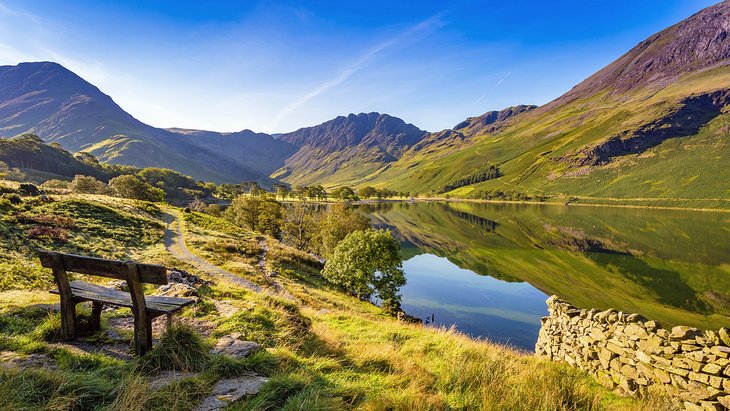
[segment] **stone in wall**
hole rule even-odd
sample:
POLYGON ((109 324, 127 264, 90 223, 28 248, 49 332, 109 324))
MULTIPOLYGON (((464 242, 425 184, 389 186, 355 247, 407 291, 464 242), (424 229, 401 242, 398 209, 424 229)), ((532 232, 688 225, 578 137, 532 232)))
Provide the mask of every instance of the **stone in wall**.
POLYGON ((635 396, 646 394, 650 385, 663 390, 689 410, 730 410, 730 330, 723 328, 717 331, 702 331, 692 327, 680 326, 667 330, 637 314, 628 314, 612 309, 603 311, 579 309, 553 295, 547 301, 549 315, 543 318, 535 351, 536 355, 554 361, 567 363, 590 373, 603 385, 622 395, 635 396))

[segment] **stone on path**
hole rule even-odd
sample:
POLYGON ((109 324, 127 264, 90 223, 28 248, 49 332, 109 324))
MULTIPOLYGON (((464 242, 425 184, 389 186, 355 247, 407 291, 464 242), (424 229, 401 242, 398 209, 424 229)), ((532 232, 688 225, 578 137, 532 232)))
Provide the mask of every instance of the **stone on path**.
POLYGON ((237 359, 243 359, 263 349, 261 345, 257 343, 249 341, 240 340, 241 333, 234 333, 229 335, 224 336, 219 339, 212 351, 213 354, 221 354, 230 356, 237 359))
POLYGON ((183 298, 186 297, 199 297, 199 293, 196 288, 186 284, 178 283, 169 283, 169 284, 161 286, 158 290, 156 294, 162 296, 183 298))
POLYGON ((195 376, 198 374, 176 371, 163 371, 158 375, 151 379, 149 385, 152 390, 158 390, 163 388, 177 381, 195 376))
POLYGON ((247 375, 236 378, 220 380, 213 388, 212 394, 201 403, 196 409, 196 411, 215 411, 220 410, 237 401, 245 397, 254 395, 258 393, 263 385, 268 381, 268 378, 256 375, 247 375))

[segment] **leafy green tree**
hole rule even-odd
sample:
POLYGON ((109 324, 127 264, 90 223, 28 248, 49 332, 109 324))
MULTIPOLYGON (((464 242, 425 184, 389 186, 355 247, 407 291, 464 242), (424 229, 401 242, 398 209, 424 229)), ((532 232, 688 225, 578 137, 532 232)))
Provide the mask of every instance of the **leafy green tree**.
POLYGON ((283 201, 289 194, 289 187, 284 184, 274 184, 275 194, 276 196, 281 198, 283 201))
POLYGON ((104 182, 100 181, 95 178, 91 176, 80 175, 76 175, 68 188, 74 193, 97 194, 103 194, 107 192, 107 186, 104 182))
POLYGON ((123 175, 110 180, 108 185, 109 189, 115 196, 133 199, 152 201, 163 201, 165 197, 165 192, 158 188, 154 187, 147 183, 132 175, 123 175))
POLYGON ((269 197, 264 197, 239 195, 225 211, 224 215, 228 220, 241 227, 247 228, 253 231, 277 237, 281 235, 282 215, 282 205, 274 199, 269 197))
POLYGON ((7 164, 1 161, 0 162, 0 178, 3 178, 9 172, 9 168, 7 164))
POLYGON ((298 249, 308 251, 316 251, 313 248, 313 240, 317 232, 321 215, 316 208, 304 203, 294 203, 285 209, 285 214, 283 224, 283 241, 288 244, 298 249))
POLYGON ((358 196, 352 188, 347 186, 342 186, 344 187, 339 187, 335 189, 332 193, 332 197, 339 200, 348 201, 355 201, 359 200, 358 196))
POLYGON ((352 209, 346 205, 341 203, 331 205, 319 221, 314 241, 316 249, 312 251, 317 253, 324 258, 328 258, 332 255, 337 244, 345 238, 349 234, 358 230, 365 230, 371 227, 369 220, 364 216, 354 213, 352 209))
POLYGON ((305 188, 305 196, 311 200, 327 200, 327 193, 325 189, 320 185, 315 186, 310 186, 305 188))
POLYGON ((238 186, 231 184, 223 183, 217 187, 215 192, 216 196, 223 199, 232 200, 238 195, 242 193, 241 192, 238 186))
POLYGON ((373 187, 369 186, 366 186, 358 190, 358 196, 366 199, 371 198, 377 196, 378 192, 378 190, 373 187))
POLYGON ((406 280, 402 267, 402 260, 400 254, 400 246, 388 230, 376 230, 370 229, 355 231, 351 233, 338 244, 332 257, 326 263, 322 274, 327 281, 342 287, 349 293, 365 300, 375 296, 382 300, 384 308, 394 315, 400 308, 400 301, 399 288, 406 284, 406 280))

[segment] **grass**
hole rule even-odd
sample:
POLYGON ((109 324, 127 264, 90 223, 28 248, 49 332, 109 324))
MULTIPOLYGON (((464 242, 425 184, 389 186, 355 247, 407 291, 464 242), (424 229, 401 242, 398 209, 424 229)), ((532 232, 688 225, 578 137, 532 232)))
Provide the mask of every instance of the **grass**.
MULTIPOLYGON (((605 92, 547 109, 537 109, 524 114, 494 135, 474 135, 465 141, 439 142, 436 150, 423 149, 407 151, 398 161, 381 167, 365 177, 324 179, 328 186, 346 184, 363 186, 370 185, 414 193, 438 192, 442 187, 471 173, 489 162, 499 167, 502 177, 452 190, 449 194, 455 197, 468 197, 478 190, 498 190, 547 195, 551 197, 586 197, 589 203, 645 204, 640 199, 655 199, 648 204, 657 206, 730 209, 730 191, 725 183, 730 176, 722 161, 729 155, 730 146, 725 138, 730 118, 726 112, 713 120, 694 135, 677 136, 641 153, 616 157, 606 165, 580 168, 562 159, 579 157, 582 150, 600 143, 612 136, 634 130, 667 114, 686 96, 726 88, 730 82, 730 69, 724 67, 689 75, 661 90, 647 89, 634 90, 628 95, 615 96, 605 92)), ((290 182, 299 182, 291 177, 290 182)))
MULTIPOLYGON (((541 361, 517 350, 470 339, 454 331, 404 324, 383 314, 378 307, 347 296, 330 287, 320 278, 321 263, 272 239, 260 238, 239 229, 235 230, 223 220, 194 214, 186 219, 184 231, 189 247, 198 255, 215 254, 215 261, 226 267, 237 260, 241 265, 260 249, 248 249, 248 244, 268 244, 267 268, 280 274, 275 278, 294 300, 245 290, 220 280, 203 290, 200 304, 185 309, 178 320, 197 328, 180 326, 163 335, 150 354, 132 361, 122 361, 99 350, 107 341, 106 334, 112 321, 130 316, 127 309, 102 313, 102 333, 81 336, 80 342, 91 349, 86 352, 54 341, 60 325, 58 314, 48 314, 48 304, 55 302, 55 297, 22 285, 0 293, 0 351, 12 351, 16 356, 43 355, 56 368, 45 370, 11 368, 0 372, 0 409, 94 409, 103 410, 160 409, 191 410, 207 395, 218 380, 255 372, 271 378, 259 394, 228 407, 235 410, 297 409, 324 410, 359 409, 369 410, 494 409, 554 410, 655 409, 657 403, 619 398, 597 385, 591 377, 567 366, 541 361), (237 332, 267 348, 243 360, 211 354, 210 348, 218 336, 237 332), (162 371, 170 369, 195 373, 155 391, 149 381, 162 371)), ((162 241, 163 216, 147 205, 115 202, 101 197, 68 197, 59 198, 51 205, 35 205, 24 212, 63 216, 73 219, 75 225, 86 228, 87 238, 71 236, 68 244, 55 245, 62 250, 98 251, 99 256, 125 252, 142 260, 173 266, 210 278, 166 253, 162 241), (146 224, 151 233, 131 227, 146 224)), ((241 275, 260 278, 258 271, 241 271, 241 275)), ((28 264, 33 262, 32 254, 19 254, 28 264)), ((8 230, 17 230, 20 223, 8 224, 8 230)), ((82 322, 87 310, 81 308, 82 322)), ((24 250, 33 250, 31 242, 24 250)))

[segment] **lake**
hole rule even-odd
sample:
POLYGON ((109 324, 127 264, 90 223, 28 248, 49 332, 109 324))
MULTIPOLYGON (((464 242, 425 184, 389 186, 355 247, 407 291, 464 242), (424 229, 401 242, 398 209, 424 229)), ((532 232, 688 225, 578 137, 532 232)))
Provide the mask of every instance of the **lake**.
POLYGON ((438 326, 452 326, 470 335, 532 351, 540 326, 540 318, 547 314, 545 300, 554 293, 579 307, 600 309, 615 308, 624 312, 637 313, 658 321, 666 328, 682 324, 711 330, 730 325, 730 213, 552 205, 490 204, 460 202, 367 203, 359 206, 359 211, 368 215, 376 227, 389 228, 401 243, 407 283, 401 290, 404 311, 438 326))

